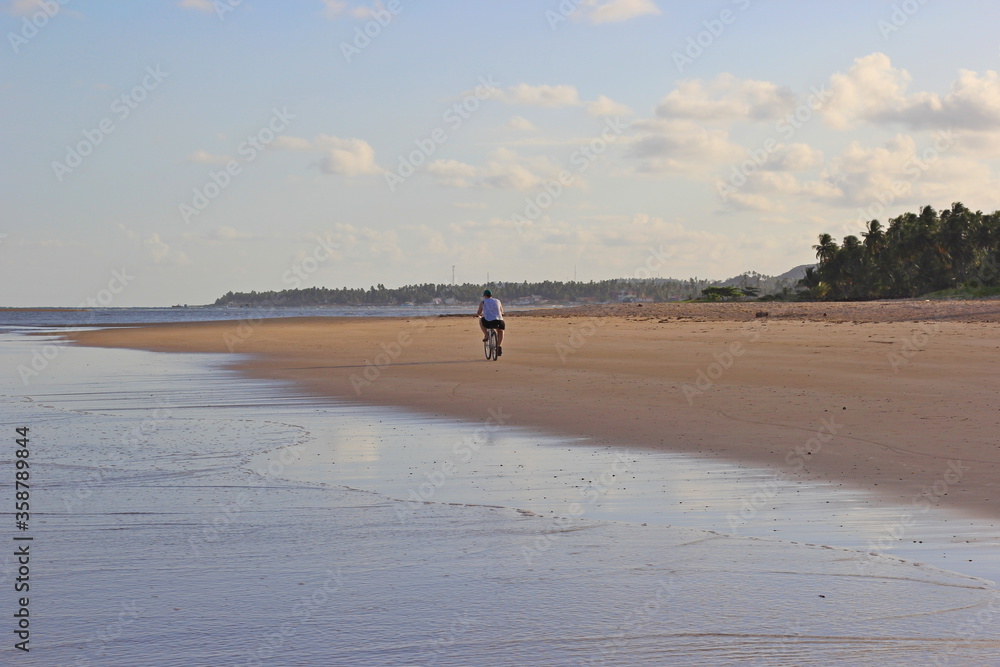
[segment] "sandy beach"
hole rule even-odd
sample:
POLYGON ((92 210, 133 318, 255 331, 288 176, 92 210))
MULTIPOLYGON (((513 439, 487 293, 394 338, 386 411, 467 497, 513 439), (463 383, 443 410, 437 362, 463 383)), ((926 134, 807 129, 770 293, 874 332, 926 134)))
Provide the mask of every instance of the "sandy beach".
MULTIPOLYGON (((31 429, 32 469, 45 479, 32 490, 32 566, 46 586, 32 589, 32 654, 40 664, 186 665, 191 664, 675 664, 679 665, 992 664, 997 653, 997 533, 991 493, 993 321, 956 303, 888 321, 861 321, 874 304, 828 308, 785 304, 758 318, 753 305, 674 305, 511 314, 505 356, 486 362, 472 315, 399 318, 328 317, 123 326, 77 333, 55 326, 0 335, 0 355, 10 369, 48 360, 28 382, 11 373, 0 388, 9 421, 31 429)), ((11 572, 11 555, 0 557, 0 571, 11 572)))
POLYGON ((234 367, 256 378, 290 380, 313 393, 479 421, 498 411, 506 425, 532 427, 561 435, 588 437, 592 442, 684 452, 769 467, 793 479, 829 482, 876 493, 900 505, 950 508, 986 518, 1000 517, 997 483, 1000 461, 997 395, 1000 388, 1000 302, 900 302, 847 304, 631 304, 510 314, 503 356, 497 363, 483 360, 478 328, 472 316, 404 318, 312 318, 162 325, 71 333, 70 338, 84 345, 182 352, 239 353, 234 367))

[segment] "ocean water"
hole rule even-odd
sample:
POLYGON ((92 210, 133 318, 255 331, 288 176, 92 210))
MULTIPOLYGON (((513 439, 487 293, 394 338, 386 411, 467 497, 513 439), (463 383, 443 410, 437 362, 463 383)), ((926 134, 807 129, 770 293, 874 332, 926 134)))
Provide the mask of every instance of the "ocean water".
MULTIPOLYGON (((455 314, 475 314, 476 305, 437 306, 420 305, 410 306, 349 306, 252 308, 207 306, 163 308, 98 308, 74 310, 70 309, 0 309, 0 331, 10 331, 43 327, 89 327, 114 324, 150 324, 180 322, 239 320, 255 321, 259 319, 298 317, 396 317, 431 316, 455 314)), ((538 306, 518 306, 517 311, 538 310, 538 306)), ((548 308, 559 306, 544 306, 548 308)))
MULTIPOLYGON (((689 458, 591 446, 502 426, 502 406, 471 423, 316 399, 282 383, 250 380, 224 368, 224 357, 81 348, 47 340, 58 352, 26 385, 13 370, 39 345, 40 338, 0 334, 2 424, 13 444, 16 426, 30 427, 31 529, 14 531, 12 510, 4 511, 3 539, 31 535, 31 653, 14 650, 14 548, 0 556, 2 664, 75 665, 585 665, 597 664, 748 665, 1000 665, 1000 591, 988 580, 998 548, 991 526, 948 515, 921 516, 905 537, 926 536, 932 546, 904 548, 905 539, 873 556, 864 546, 884 533, 899 511, 843 489, 787 484, 769 499, 770 510, 731 534, 726 521, 769 473, 689 458), (974 546, 946 535, 973 536, 974 546)), ((1 503, 13 509, 13 455, 0 456, 1 503)))

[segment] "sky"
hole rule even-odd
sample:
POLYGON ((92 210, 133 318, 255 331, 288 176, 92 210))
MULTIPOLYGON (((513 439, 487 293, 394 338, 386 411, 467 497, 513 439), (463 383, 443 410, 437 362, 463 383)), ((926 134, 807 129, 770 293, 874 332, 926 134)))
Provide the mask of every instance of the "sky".
POLYGON ((371 4, 346 0, 166 0, 160 1, 0 0, 0 306, 156 306, 209 303, 229 291, 434 283, 504 281, 667 277, 724 279, 750 270, 773 275, 812 261, 817 234, 860 234, 866 221, 959 201, 975 211, 1000 209, 1000 6, 996 2, 724 0, 679 3, 662 0, 395 0, 371 4))

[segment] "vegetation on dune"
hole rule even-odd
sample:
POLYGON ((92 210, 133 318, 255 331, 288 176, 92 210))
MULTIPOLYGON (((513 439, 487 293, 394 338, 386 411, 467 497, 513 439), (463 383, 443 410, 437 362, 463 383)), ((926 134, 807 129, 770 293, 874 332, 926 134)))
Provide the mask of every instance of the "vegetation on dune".
POLYGON ((702 300, 709 301, 730 301, 743 299, 749 297, 756 297, 759 293, 759 289, 755 287, 717 286, 713 286, 702 289, 702 300))
POLYGON ((870 220, 860 238, 848 234, 839 245, 829 234, 821 234, 814 248, 818 262, 816 269, 806 269, 806 275, 798 284, 805 289, 804 295, 817 300, 861 300, 914 297, 924 295, 970 297, 996 294, 993 288, 1000 286, 1000 211, 989 214, 971 211, 961 203, 954 203, 950 209, 939 212, 926 205, 919 214, 907 213, 889 220, 887 229, 877 220, 870 220))

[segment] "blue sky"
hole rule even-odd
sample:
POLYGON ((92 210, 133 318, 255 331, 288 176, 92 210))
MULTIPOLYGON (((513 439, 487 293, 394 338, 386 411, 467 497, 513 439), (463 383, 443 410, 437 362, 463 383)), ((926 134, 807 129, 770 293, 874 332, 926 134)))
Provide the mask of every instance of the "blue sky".
POLYGON ((341 0, 189 0, 135 3, 9 0, 0 4, 0 129, 4 159, 0 163, 0 306, 77 305, 102 293, 113 306, 209 303, 227 291, 450 281, 453 264, 458 281, 595 279, 638 276, 726 278, 747 270, 775 274, 809 261, 817 233, 858 234, 864 220, 960 201, 974 209, 999 209, 1000 95, 997 5, 986 2, 807 2, 744 0, 681 3, 658 0, 500 0, 364 3, 341 0), (353 44, 365 29, 374 37, 353 44))

